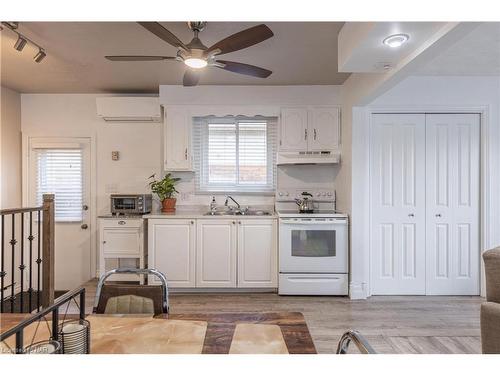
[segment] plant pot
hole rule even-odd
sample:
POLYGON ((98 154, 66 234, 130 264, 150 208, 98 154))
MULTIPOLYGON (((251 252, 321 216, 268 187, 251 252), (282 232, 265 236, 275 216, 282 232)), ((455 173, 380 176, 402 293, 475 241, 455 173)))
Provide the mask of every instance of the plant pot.
POLYGON ((176 198, 167 198, 162 201, 162 210, 160 211, 168 213, 169 212, 175 212, 176 208, 175 209, 176 203, 176 198))

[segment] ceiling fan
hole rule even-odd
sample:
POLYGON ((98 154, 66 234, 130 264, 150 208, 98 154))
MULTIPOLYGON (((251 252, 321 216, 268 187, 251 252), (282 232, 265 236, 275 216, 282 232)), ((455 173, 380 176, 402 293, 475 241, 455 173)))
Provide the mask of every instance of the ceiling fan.
POLYGON ((272 71, 252 65, 237 62, 215 59, 220 55, 225 54, 243 49, 259 43, 273 36, 274 34, 267 25, 261 24, 244 30, 234 34, 216 43, 210 47, 206 47, 198 37, 199 33, 205 28, 207 22, 188 22, 188 27, 193 31, 194 35, 193 39, 187 44, 185 44, 167 29, 157 22, 137 22, 143 27, 163 40, 178 49, 176 56, 105 56, 106 59, 113 61, 143 61, 176 60, 184 63, 188 68, 184 74, 183 81, 183 86, 195 86, 198 84, 202 68, 213 66, 218 68, 236 73, 262 78, 266 78, 273 73, 272 71))

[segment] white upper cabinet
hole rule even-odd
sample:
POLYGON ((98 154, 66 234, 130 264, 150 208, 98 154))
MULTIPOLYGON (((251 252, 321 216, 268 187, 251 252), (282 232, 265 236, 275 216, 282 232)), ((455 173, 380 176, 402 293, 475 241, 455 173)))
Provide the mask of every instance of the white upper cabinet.
POLYGON ((299 151, 307 149, 308 127, 308 112, 306 107, 297 107, 295 108, 281 108, 281 115, 280 138, 279 151, 299 151))
POLYGON ((329 151, 338 149, 340 142, 340 111, 338 107, 330 106, 315 106, 313 107, 290 107, 281 109, 280 138, 279 151, 329 151))
POLYGON ((191 133, 191 118, 188 108, 181 106, 165 107, 164 140, 164 157, 165 155, 164 166, 165 170, 170 171, 188 171, 192 170, 191 151, 190 143, 191 133))
POLYGON ((318 151, 336 149, 339 147, 339 128, 340 130, 339 121, 339 107, 312 107, 309 111, 309 119, 308 123, 309 127, 308 148, 311 151, 318 151))

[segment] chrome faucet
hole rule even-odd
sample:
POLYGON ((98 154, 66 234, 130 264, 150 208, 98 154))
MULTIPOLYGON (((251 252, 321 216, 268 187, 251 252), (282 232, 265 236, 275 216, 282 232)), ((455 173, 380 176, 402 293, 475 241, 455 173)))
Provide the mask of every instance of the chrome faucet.
POLYGON ((227 208, 228 206, 228 202, 230 198, 235 204, 236 204, 238 209, 240 209, 240 205, 233 197, 228 195, 229 196, 226 196, 225 204, 224 204, 227 208))

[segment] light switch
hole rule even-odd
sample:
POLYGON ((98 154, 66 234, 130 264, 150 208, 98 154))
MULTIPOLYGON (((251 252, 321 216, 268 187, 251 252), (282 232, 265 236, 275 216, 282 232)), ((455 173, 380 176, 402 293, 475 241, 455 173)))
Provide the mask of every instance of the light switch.
POLYGON ((112 160, 114 161, 118 161, 119 159, 119 151, 112 151, 112 160))

